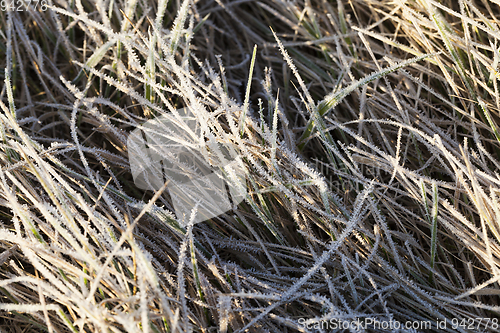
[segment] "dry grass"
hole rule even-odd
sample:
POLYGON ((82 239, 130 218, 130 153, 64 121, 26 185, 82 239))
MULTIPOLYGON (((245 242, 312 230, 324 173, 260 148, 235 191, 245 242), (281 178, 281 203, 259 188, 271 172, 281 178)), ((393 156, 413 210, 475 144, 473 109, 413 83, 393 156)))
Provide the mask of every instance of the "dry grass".
MULTIPOLYGON (((0 125, 0 332, 321 332, 315 324, 327 321, 433 322, 447 320, 446 329, 436 327, 413 330, 424 332, 497 332, 499 327, 500 231, 500 147, 499 118, 500 6, 492 1, 467 0, 365 1, 273 0, 250 1, 50 0, 48 10, 0 11, 0 73, 2 77, 0 125), (127 135, 145 121, 187 106, 200 121, 208 138, 234 146, 247 171, 248 197, 231 211, 203 223, 184 225, 174 212, 166 186, 156 193, 135 187, 128 162, 127 135)), ((382 332, 390 330, 369 326, 366 332, 382 332)))

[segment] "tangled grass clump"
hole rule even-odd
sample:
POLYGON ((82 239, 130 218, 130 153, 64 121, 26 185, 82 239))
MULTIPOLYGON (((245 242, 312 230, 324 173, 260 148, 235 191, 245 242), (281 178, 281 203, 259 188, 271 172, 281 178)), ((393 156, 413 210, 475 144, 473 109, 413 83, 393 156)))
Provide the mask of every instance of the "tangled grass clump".
POLYGON ((21 11, 8 6, 0 14, 0 69, 3 84, 0 93, 0 332, 330 332, 324 323, 359 322, 351 331, 382 332, 498 332, 500 315, 500 146, 499 119, 500 5, 493 1, 463 0, 360 1, 278 0, 243 1, 47 0, 46 11, 25 0, 21 11), (192 223, 198 207, 192 208, 191 223, 175 214, 167 183, 158 191, 143 191, 134 184, 127 151, 127 135, 147 121, 187 107, 204 129, 198 140, 231 144, 245 165, 247 197, 228 212, 201 223, 192 223), (416 326, 385 329, 372 323, 412 323, 416 326))

